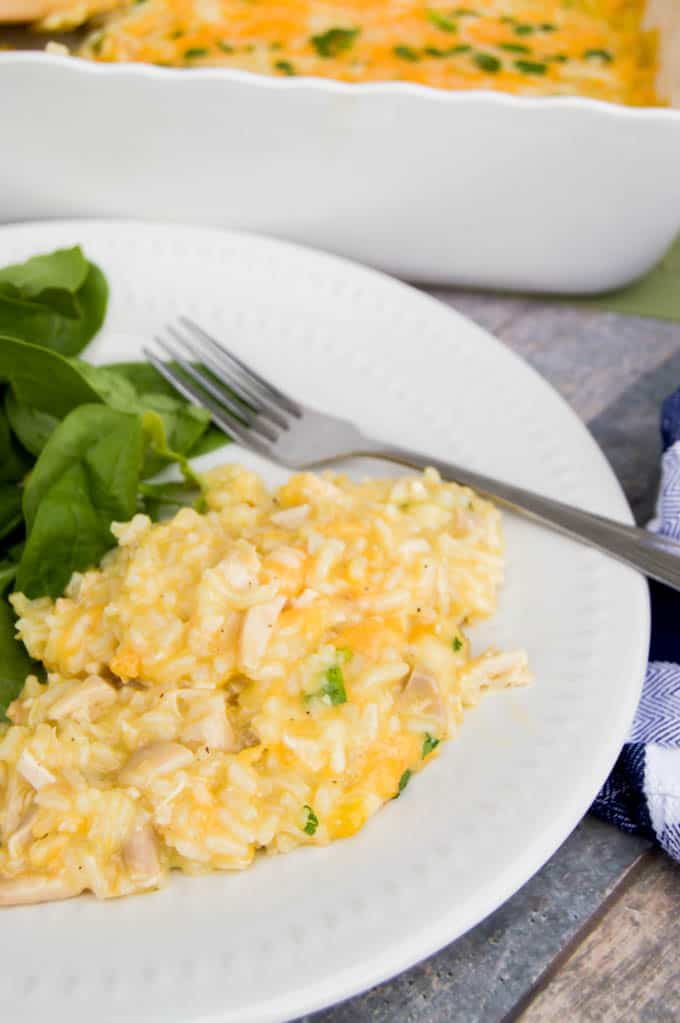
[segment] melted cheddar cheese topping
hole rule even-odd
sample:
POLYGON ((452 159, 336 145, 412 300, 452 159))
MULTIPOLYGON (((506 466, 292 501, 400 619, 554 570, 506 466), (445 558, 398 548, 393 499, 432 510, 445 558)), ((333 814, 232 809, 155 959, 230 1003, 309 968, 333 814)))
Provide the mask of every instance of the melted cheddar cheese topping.
POLYGON ((165 65, 199 67, 219 65, 282 76, 318 76, 351 82, 408 81, 450 90, 493 89, 529 95, 580 95, 627 104, 652 105, 658 102, 654 86, 656 70, 656 36, 642 28, 643 0, 472 0, 463 7, 448 0, 333 0, 323 3, 298 0, 138 0, 105 17, 102 26, 90 34, 80 54, 101 61, 139 61, 165 65))

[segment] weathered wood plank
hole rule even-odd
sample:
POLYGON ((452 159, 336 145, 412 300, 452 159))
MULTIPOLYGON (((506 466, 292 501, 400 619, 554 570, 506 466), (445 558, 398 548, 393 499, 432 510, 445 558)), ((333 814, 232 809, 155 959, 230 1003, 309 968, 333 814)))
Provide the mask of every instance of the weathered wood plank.
POLYGON ((604 916, 576 947, 555 974, 516 1019, 516 1023, 554 1023, 562 1020, 583 1023, 615 1023, 643 1020, 647 1023, 677 1023, 680 1015, 680 867, 655 850, 646 854, 632 884, 625 888, 604 916))

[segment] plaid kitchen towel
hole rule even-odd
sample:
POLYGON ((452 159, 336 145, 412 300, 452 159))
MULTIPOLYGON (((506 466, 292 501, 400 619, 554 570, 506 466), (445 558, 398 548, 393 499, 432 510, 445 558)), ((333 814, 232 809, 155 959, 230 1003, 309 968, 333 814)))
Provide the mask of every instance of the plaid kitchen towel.
MULTIPOLYGON (((652 631, 649 662, 641 699, 626 743, 611 774, 591 808, 595 814, 627 831, 652 838, 672 857, 680 861, 680 593, 655 583, 651 583, 652 631)), ((663 404, 661 425, 664 451, 662 459, 660 488, 656 516, 649 528, 680 541, 680 388, 663 404)))

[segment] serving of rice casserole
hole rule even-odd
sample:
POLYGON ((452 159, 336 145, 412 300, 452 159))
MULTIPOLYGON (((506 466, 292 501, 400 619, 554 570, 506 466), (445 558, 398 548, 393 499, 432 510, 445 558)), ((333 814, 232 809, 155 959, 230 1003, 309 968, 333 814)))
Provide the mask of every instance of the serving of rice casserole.
POLYGON ((87 890, 104 899, 159 887, 173 867, 191 873, 247 867, 259 851, 283 852, 352 835, 437 754, 485 689, 526 684, 530 680, 524 651, 472 653, 463 628, 493 614, 504 567, 499 513, 489 502, 428 470, 421 476, 353 482, 339 475, 296 474, 272 496, 254 473, 238 466, 223 466, 207 474, 207 514, 184 508, 168 521, 154 524, 144 514, 112 527, 118 543, 97 568, 73 576, 63 598, 13 597, 18 633, 32 656, 46 666, 46 683, 30 675, 0 731, 0 906, 65 898, 87 890))

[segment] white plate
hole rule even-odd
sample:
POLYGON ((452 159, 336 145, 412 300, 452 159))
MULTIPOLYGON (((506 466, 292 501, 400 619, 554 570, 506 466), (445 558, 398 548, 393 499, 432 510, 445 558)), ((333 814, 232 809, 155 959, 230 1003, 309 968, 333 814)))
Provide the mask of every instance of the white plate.
MULTIPOLYGON (((477 632, 477 642, 527 646, 537 681, 532 689, 490 695, 469 715, 460 737, 411 785, 406 796, 379 813, 358 836, 322 849, 263 859, 249 871, 191 879, 175 875, 162 893, 104 904, 88 898, 0 912, 3 979, 0 988, 0 1018, 78 1023, 162 1019, 168 1023, 262 1023, 289 1019, 351 995, 411 965, 461 934, 505 900, 552 854, 583 814, 615 759, 639 696, 648 643, 648 602, 644 580, 610 560, 525 523, 507 517, 508 573, 497 617, 477 632)), ((157 225, 74 222, 23 226, 0 230, 0 265, 76 241, 104 268, 112 287, 106 328, 91 350, 99 360, 132 358, 158 327, 181 312, 194 316, 304 401, 353 417, 369 430, 630 522, 626 501, 604 458, 574 413, 532 370, 477 326, 412 289, 337 259, 257 237, 157 225)), ((222 458, 242 458, 233 447, 222 458)))
MULTIPOLYGON (((620 286, 652 267, 680 230, 680 110, 629 108, 576 97, 535 98, 480 91, 444 91, 403 82, 354 84, 302 77, 275 77, 228 69, 172 69, 134 64, 104 64, 34 52, 0 52, 2 146, 0 162, 0 222, 51 217, 141 217, 265 232, 345 255, 411 280, 537 291, 594 292, 620 286)), ((680 4, 665 0, 669 24, 662 40, 675 47, 673 68, 680 73, 680 4)))

